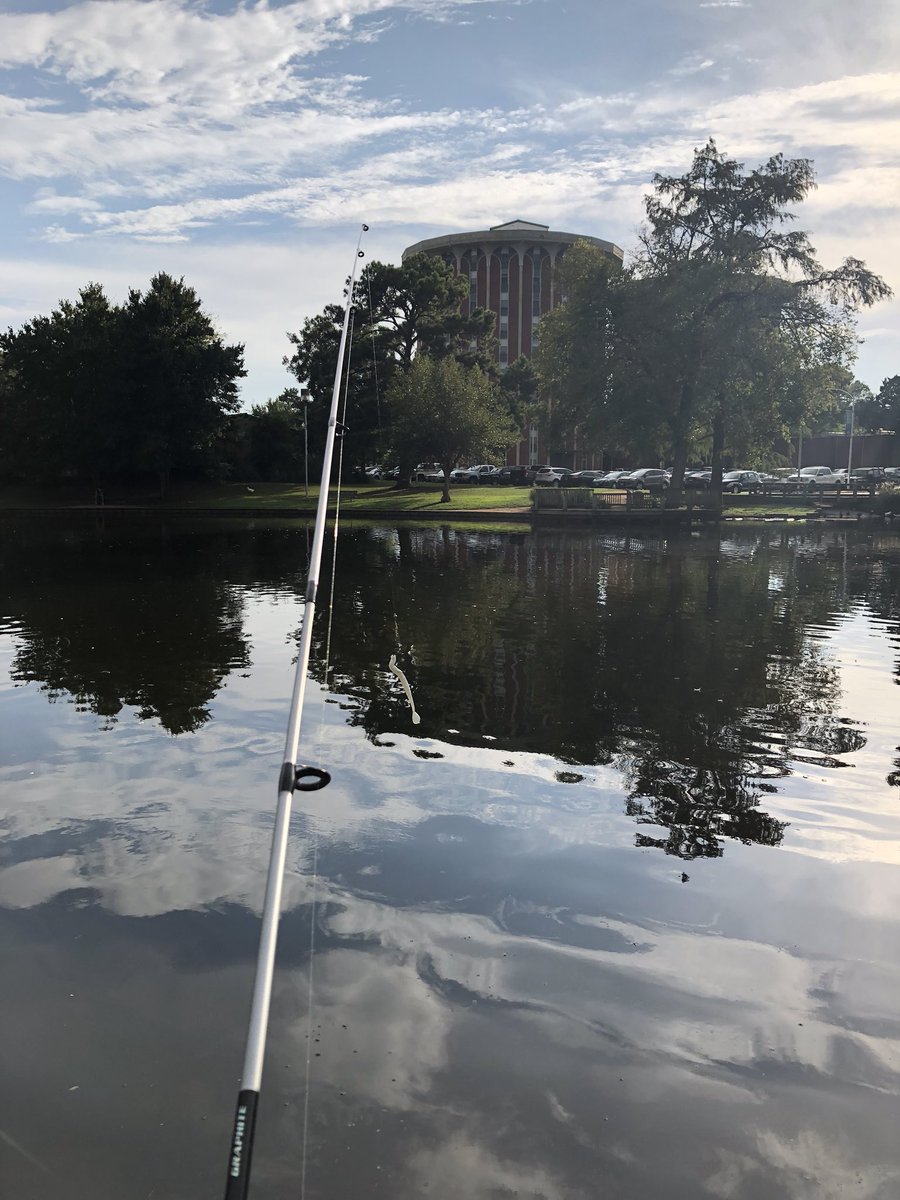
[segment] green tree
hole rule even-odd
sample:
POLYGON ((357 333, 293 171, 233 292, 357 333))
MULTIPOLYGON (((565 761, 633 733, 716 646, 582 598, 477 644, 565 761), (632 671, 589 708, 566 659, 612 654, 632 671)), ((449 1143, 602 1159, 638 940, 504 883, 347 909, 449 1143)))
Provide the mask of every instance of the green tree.
MULTIPOLYGON (((427 353, 432 359, 452 355, 467 365, 478 365, 487 371, 494 362, 493 314, 480 309, 467 316, 460 312, 466 296, 466 283, 441 259, 424 254, 412 256, 399 266, 372 261, 355 284, 352 335, 346 363, 350 429, 344 450, 357 465, 384 456, 390 419, 388 395, 396 374, 408 371, 418 353, 427 353)), ((343 306, 331 303, 321 313, 306 320, 299 333, 287 335, 295 350, 283 362, 299 382, 308 386, 314 405, 310 423, 311 445, 323 445, 343 322, 343 306)), ((397 486, 406 486, 410 470, 401 470, 397 486)), ((411 467, 410 456, 404 446, 396 446, 411 467)))
POLYGON ((440 462, 444 472, 442 502, 450 501, 449 472, 462 461, 498 454, 505 448, 516 434, 516 427, 501 403, 497 385, 477 366, 467 367, 452 357, 435 358, 421 353, 414 358, 408 371, 397 373, 387 398, 391 407, 393 437, 413 456, 440 462))
POLYGON ((731 383, 736 372, 746 371, 739 340, 742 336, 755 357, 767 341, 754 335, 756 330, 776 330, 792 347, 797 369, 847 365, 854 353, 853 314, 861 306, 869 306, 891 294, 887 285, 858 259, 848 258, 835 270, 821 267, 806 233, 788 227, 794 216, 789 206, 801 202, 815 184, 811 161, 774 156, 756 170, 745 173, 743 164, 720 154, 712 138, 695 156, 690 170, 681 177, 654 176, 654 193, 645 200, 647 219, 636 264, 637 277, 656 283, 656 300, 673 315, 678 344, 670 360, 667 412, 673 452, 673 488, 678 494, 697 421, 717 421, 716 439, 723 444, 736 390, 731 383))
POLYGON ((596 450, 626 432, 621 426, 621 413, 611 401, 614 378, 624 359, 617 344, 620 327, 625 274, 613 267, 605 253, 583 240, 569 248, 558 269, 559 284, 566 301, 541 319, 539 344, 531 360, 540 386, 553 402, 542 418, 552 440, 565 430, 575 430, 596 450))
POLYGON ((248 425, 249 450, 256 479, 289 482, 297 479, 303 474, 304 442, 303 434, 304 406, 297 388, 289 388, 263 405, 254 405, 250 411, 248 425))
POLYGON ((195 467, 212 446, 225 416, 238 408, 237 379, 245 375, 242 345, 226 345, 205 313, 194 289, 165 273, 156 274, 145 293, 132 288, 123 311, 122 350, 125 357, 127 400, 132 450, 131 461, 134 470, 156 472, 161 495, 165 494, 173 468, 195 467))
POLYGON ((116 356, 122 316, 109 302, 100 284, 91 283, 81 290, 76 301, 63 300, 49 317, 37 316, 17 331, 9 330, 0 337, 0 420, 2 424, 3 453, 7 472, 53 479, 68 474, 90 479, 95 487, 119 454, 127 424, 121 408, 121 365, 116 356))
POLYGON ((75 302, 63 301, 49 317, 39 317, 0 337, 0 414, 3 430, 2 456, 8 465, 49 480, 67 475, 90 479, 96 487, 105 476, 157 471, 163 493, 173 467, 198 466, 222 428, 225 415, 238 407, 236 379, 243 375, 242 347, 224 345, 191 287, 159 273, 145 293, 132 289, 125 307, 112 307, 98 284, 88 284, 75 302))
MULTIPOLYGON (((869 389, 857 395, 856 418, 858 427, 862 430, 876 431, 882 428, 900 434, 900 374, 884 379, 877 394, 873 395, 869 389)), ((866 386, 859 384, 860 390, 866 386)))
POLYGON ((523 429, 528 422, 536 415, 536 408, 538 401, 538 379, 532 360, 520 355, 506 370, 500 373, 499 380, 500 391, 511 418, 519 430, 523 429))
POLYGON ((611 438, 649 456, 673 455, 672 500, 678 500, 687 459, 701 447, 711 455, 718 482, 724 449, 730 440, 748 451, 773 442, 776 435, 839 405, 834 393, 855 351, 854 312, 891 294, 885 283, 856 258, 831 271, 818 264, 807 234, 788 227, 794 216, 789 207, 803 199, 815 182, 810 162, 775 156, 753 171, 719 153, 713 140, 696 153, 689 173, 679 177, 655 176, 639 252, 628 271, 613 273, 589 247, 573 246, 561 269, 567 301, 542 321, 537 367, 553 401, 553 419, 583 430, 597 449, 611 438))

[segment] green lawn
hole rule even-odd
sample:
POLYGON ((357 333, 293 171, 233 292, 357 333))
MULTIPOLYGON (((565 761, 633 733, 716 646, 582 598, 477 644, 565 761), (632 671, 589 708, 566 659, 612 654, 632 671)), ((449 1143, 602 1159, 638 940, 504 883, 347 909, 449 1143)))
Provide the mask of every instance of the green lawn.
MULTIPOLYGON (((390 483, 348 483, 343 487, 342 511, 348 514, 399 514, 436 516, 488 510, 502 519, 503 510, 531 511, 531 488, 458 485, 451 489, 451 503, 441 504, 441 487, 436 484, 418 484, 398 492, 390 483)), ((177 509, 271 512, 289 510, 300 515, 316 511, 319 487, 310 485, 308 497, 302 484, 245 483, 221 484, 185 483, 173 485, 164 504, 150 489, 107 487, 104 501, 110 506, 134 506, 177 509)), ((0 487, 0 509, 87 506, 93 505, 93 491, 83 484, 41 489, 28 484, 0 487)), ((750 519, 771 518, 803 518, 810 515, 815 507, 811 497, 761 497, 747 496, 726 498, 722 516, 750 519)))
POLYGON ((805 517, 814 512, 814 503, 808 498, 791 498, 773 497, 766 499, 758 499, 754 497, 746 497, 745 502, 736 503, 732 500, 726 499, 723 504, 723 517, 743 517, 749 519, 763 517, 791 517, 797 519, 805 517))
MULTIPOLYGON (((319 488, 311 485, 307 497, 303 485, 257 483, 251 484, 174 484, 164 503, 150 492, 109 487, 105 495, 106 505, 150 506, 162 508, 272 511, 290 509, 300 512, 314 512, 317 505, 319 488)), ((343 511, 432 513, 455 511, 525 509, 530 508, 530 489, 521 487, 477 487, 462 485, 451 489, 451 504, 441 504, 441 486, 420 483, 400 492, 388 484, 348 483, 343 487, 341 505, 343 511)), ((87 487, 63 487, 43 490, 24 485, 0 488, 0 508, 30 508, 93 505, 93 492, 87 487)))
MULTIPOLYGON (((417 484, 400 492, 388 484, 363 484, 351 483, 342 487, 341 510, 420 512, 434 510, 472 511, 489 509, 528 508, 530 504, 530 488, 457 486, 451 490, 450 505, 441 504, 441 489, 439 485, 417 484)), ((257 508, 261 511, 279 508, 295 508, 302 511, 314 511, 318 502, 319 487, 310 486, 307 497, 302 486, 288 485, 254 484, 196 488, 178 495, 173 491, 169 504, 181 507, 234 508, 257 508)), ((336 492, 332 487, 331 494, 335 498, 336 492)))

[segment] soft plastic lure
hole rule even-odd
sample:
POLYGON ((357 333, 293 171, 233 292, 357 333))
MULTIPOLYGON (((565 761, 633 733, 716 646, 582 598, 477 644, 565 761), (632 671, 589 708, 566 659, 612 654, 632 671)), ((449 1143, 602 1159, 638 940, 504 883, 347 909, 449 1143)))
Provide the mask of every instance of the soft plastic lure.
POLYGON ((421 719, 415 708, 414 701, 409 683, 404 673, 396 664, 396 655, 392 654, 389 663, 389 670, 399 681, 403 689, 410 706, 412 719, 413 724, 418 725, 421 719))

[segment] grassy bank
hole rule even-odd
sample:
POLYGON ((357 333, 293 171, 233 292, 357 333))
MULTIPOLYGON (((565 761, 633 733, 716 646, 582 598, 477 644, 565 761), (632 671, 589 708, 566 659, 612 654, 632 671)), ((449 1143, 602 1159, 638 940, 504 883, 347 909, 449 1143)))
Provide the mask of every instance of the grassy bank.
MULTIPOLYGON (((457 521, 470 513, 496 513, 500 520, 505 512, 520 514, 531 510, 531 489, 527 487, 499 487, 460 485, 451 489, 451 503, 442 505, 440 485, 419 483, 405 490, 396 490, 391 483, 347 483, 342 492, 342 511, 348 515, 358 512, 361 516, 420 516, 432 518, 445 514, 457 521)), ((182 511, 312 515, 317 507, 319 488, 311 485, 307 495, 303 485, 266 483, 246 484, 183 483, 173 485, 164 502, 149 489, 108 487, 103 498, 107 508, 145 508, 182 511)), ((64 485, 52 488, 18 485, 0 487, 0 510, 94 507, 94 493, 84 485, 64 485)), ((814 515, 815 503, 809 496, 761 497, 748 495, 726 497, 722 514, 724 518, 763 519, 808 519, 814 515)), ((699 498, 690 496, 696 506, 699 498)))
POLYGON ((814 504, 807 498, 777 498, 759 499, 755 497, 747 497, 745 503, 737 502, 740 498, 732 497, 725 501, 722 512, 723 517, 728 518, 738 517, 747 519, 760 518, 784 518, 801 519, 809 517, 814 514, 814 504))
MULTIPOLYGON (((258 483, 254 484, 175 484, 164 501, 146 491, 109 488, 103 498, 107 507, 149 507, 161 509, 236 510, 314 512, 318 502, 319 488, 311 485, 307 495, 303 485, 258 483)), ((387 484, 352 484, 343 487, 341 503, 343 511, 433 513, 442 511, 527 510, 530 506, 530 488, 458 486, 452 489, 450 504, 441 504, 441 487, 422 483, 400 492, 387 484)), ((13 509, 94 506, 94 493, 83 487, 64 487, 41 489, 25 485, 0 487, 0 508, 13 509)))

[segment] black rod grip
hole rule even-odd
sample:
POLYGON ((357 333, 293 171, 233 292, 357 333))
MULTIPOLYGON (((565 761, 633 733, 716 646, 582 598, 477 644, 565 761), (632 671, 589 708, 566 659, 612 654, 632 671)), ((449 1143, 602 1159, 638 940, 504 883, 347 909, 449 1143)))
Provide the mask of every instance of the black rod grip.
POLYGON ((230 1149, 227 1180, 225 1192, 225 1200, 245 1200, 248 1194, 251 1159, 259 1093, 252 1090, 242 1090, 239 1094, 230 1149))

